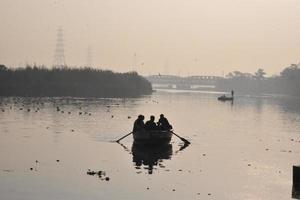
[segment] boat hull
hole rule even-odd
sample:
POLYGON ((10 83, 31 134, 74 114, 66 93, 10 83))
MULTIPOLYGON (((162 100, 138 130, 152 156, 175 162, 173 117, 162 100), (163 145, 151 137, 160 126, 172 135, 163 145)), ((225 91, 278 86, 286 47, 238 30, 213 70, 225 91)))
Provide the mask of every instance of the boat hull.
POLYGON ((218 97, 218 100, 221 101, 233 101, 234 98, 232 97, 218 97))
POLYGON ((164 131, 156 130, 154 131, 141 131, 133 132, 133 135, 134 143, 138 145, 138 144, 147 145, 159 145, 166 144, 170 142, 173 134, 172 133, 171 131, 164 131))

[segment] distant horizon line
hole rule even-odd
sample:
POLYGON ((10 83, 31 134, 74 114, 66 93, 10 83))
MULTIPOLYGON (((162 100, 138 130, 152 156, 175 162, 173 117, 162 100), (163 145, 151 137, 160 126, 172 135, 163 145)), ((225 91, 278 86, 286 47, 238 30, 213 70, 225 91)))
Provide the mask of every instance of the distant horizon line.
MULTIPOLYGON (((233 70, 226 73, 222 70, 222 75, 215 75, 219 73, 208 73, 204 74, 200 73, 193 73, 189 72, 186 76, 184 73, 177 72, 173 73, 162 73, 158 72, 154 73, 146 73, 140 72, 137 70, 119 70, 119 71, 115 69, 102 67, 100 66, 92 65, 94 66, 80 65, 68 65, 68 64, 61 66, 57 66, 53 64, 52 65, 40 64, 39 64, 35 62, 32 63, 26 62, 24 63, 7 65, 7 64, 0 63, 0 65, 3 65, 9 68, 26 68, 27 66, 32 67, 44 67, 49 69, 54 68, 64 67, 69 68, 90 68, 95 69, 106 70, 119 73, 133 72, 137 72, 139 74, 143 76, 157 76, 155 75, 162 76, 171 76, 182 77, 203 76, 208 76, 225 77, 230 73, 237 71, 241 72, 245 74, 252 74, 252 75, 256 72, 245 72, 237 70, 233 70)), ((293 64, 289 64, 289 66, 282 68, 282 70, 274 74, 264 76, 267 77, 279 76, 281 72, 282 71, 286 68, 292 65, 297 65, 299 67, 300 63, 296 64, 292 63, 293 64)), ((268 74, 267 70, 265 72, 268 74)), ((266 69, 260 68, 264 70, 266 69)))

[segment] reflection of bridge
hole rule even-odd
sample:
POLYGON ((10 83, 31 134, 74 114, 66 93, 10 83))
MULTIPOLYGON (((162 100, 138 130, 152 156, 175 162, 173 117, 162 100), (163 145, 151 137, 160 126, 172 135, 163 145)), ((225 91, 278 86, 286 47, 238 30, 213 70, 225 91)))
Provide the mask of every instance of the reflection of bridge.
POLYGON ((184 77, 169 75, 154 75, 146 77, 152 84, 159 85, 164 85, 168 87, 170 87, 174 86, 177 88, 191 89, 192 86, 211 87, 212 87, 216 86, 217 82, 224 79, 223 77, 215 76, 192 76, 184 77))

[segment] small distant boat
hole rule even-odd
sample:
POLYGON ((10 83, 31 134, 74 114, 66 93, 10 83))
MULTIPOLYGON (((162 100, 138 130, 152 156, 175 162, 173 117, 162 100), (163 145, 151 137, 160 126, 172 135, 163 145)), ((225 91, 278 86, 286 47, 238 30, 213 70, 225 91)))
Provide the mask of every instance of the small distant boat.
POLYGON ((222 101, 233 101, 234 99, 234 97, 233 96, 229 97, 228 97, 224 95, 221 96, 217 98, 219 99, 217 100, 222 101))
POLYGON ((171 130, 166 131, 160 130, 150 130, 152 131, 142 130, 144 131, 139 131, 133 132, 133 136, 134 142, 135 144, 148 145, 154 145, 152 146, 167 144, 170 142, 173 134, 171 130))

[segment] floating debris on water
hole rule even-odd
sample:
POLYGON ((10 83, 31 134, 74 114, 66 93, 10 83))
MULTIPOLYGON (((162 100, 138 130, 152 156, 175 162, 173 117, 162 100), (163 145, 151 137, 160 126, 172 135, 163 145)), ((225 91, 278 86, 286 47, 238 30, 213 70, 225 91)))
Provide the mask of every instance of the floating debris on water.
POLYGON ((92 176, 98 173, 94 172, 95 171, 88 171, 87 173, 88 175, 92 175, 92 176))
POLYGON ((99 171, 93 171, 89 169, 88 168, 87 175, 93 176, 97 175, 98 176, 100 180, 105 181, 110 181, 110 177, 106 176, 106 172, 101 170, 99 171))

